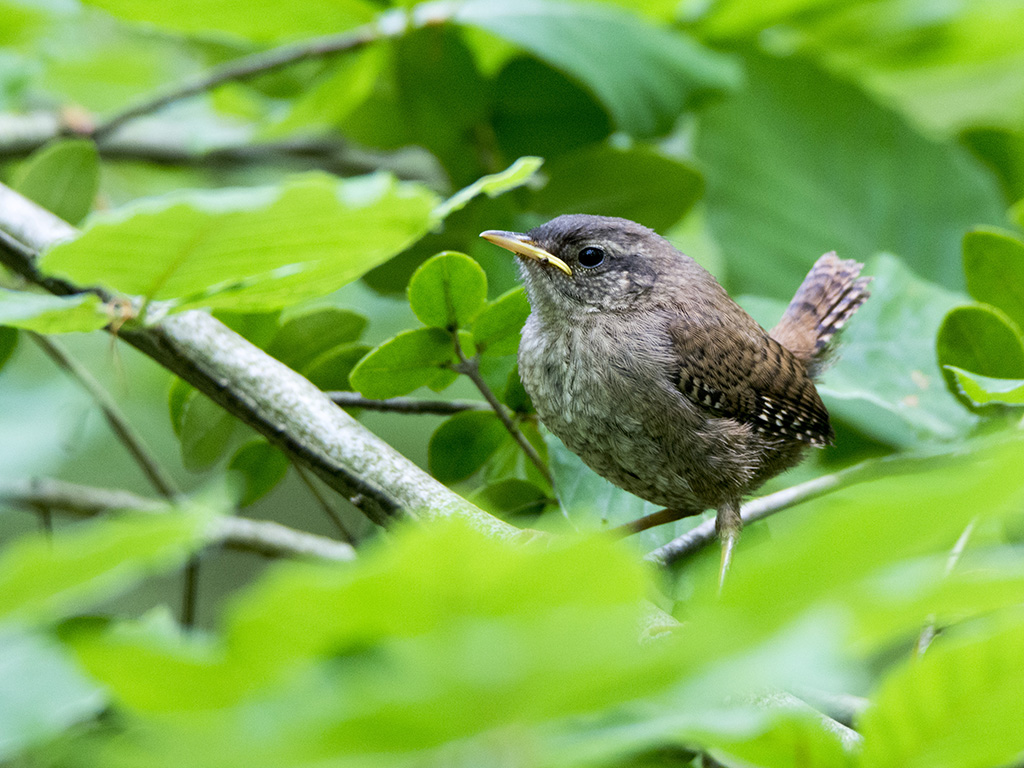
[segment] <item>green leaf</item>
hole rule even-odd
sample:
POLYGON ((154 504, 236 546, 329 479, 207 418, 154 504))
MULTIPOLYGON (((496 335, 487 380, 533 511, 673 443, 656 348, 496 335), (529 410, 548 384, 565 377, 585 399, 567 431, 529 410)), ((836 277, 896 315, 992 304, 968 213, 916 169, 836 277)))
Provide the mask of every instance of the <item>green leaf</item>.
POLYGON ((961 137, 966 146, 996 174, 1003 187, 1005 199, 1012 202, 1024 198, 1024 134, 1014 131, 982 127, 968 129, 961 137))
POLYGON ((320 355, 307 366, 302 372, 304 376, 320 389, 324 391, 345 390, 352 390, 350 378, 352 370, 372 349, 367 345, 354 343, 340 345, 320 355))
POLYGON ((226 455, 238 433, 239 421, 224 409, 193 388, 186 385, 172 388, 170 402, 172 423, 179 438, 183 464, 191 471, 200 472, 208 470, 226 455))
POLYGON ((45 621, 85 610, 105 598, 125 591, 149 573, 170 570, 181 564, 190 552, 202 545, 210 516, 215 510, 211 505, 198 502, 186 507, 170 508, 164 513, 148 514, 136 513, 81 523, 51 535, 29 534, 8 545, 0 559, 0 617, 34 621, 45 621))
POLYGON ((543 163, 543 158, 527 156, 518 159, 504 171, 484 176, 458 192, 439 206, 436 212, 439 217, 443 218, 463 208, 474 198, 482 194, 492 198, 524 185, 532 180, 543 163))
POLYGON ((516 478, 509 478, 488 485, 473 494, 470 499, 477 506, 503 519, 507 520, 534 516, 540 514, 549 499, 544 491, 532 483, 516 478))
POLYGON ((935 358, 934 339, 945 314, 964 298, 916 276, 899 260, 891 256, 882 256, 868 263, 865 273, 873 276, 870 298, 857 312, 839 338, 837 349, 838 361, 824 376, 819 388, 831 413, 874 439, 890 445, 909 447, 923 442, 952 439, 969 431, 976 421, 944 387, 942 372, 935 358))
POLYGON ((493 3, 488 0, 470 0, 456 12, 456 22, 484 29, 517 45, 587 86, 601 101, 618 129, 644 137, 666 132, 680 112, 705 93, 736 86, 740 72, 729 58, 703 47, 689 37, 646 22, 640 17, 609 5, 523 0, 514 4, 493 3))
POLYGON ((1018 618, 1003 626, 937 642, 923 657, 908 660, 887 678, 858 724, 864 737, 862 763, 865 768, 898 765, 908 768, 943 766, 983 766, 1008 765, 1018 761, 1024 747, 1020 724, 1024 718, 1024 704, 1019 693, 1024 687, 1024 627, 1018 618))
POLYGON ((4 326, 0 326, 0 370, 5 365, 12 356, 16 349, 18 340, 18 333, 16 329, 4 326))
POLYGON ((266 348, 268 353, 296 371, 302 372, 319 356, 340 345, 357 341, 368 323, 365 317, 357 313, 334 307, 323 307, 308 310, 284 320, 266 348))
POLYGON ((260 439, 242 445, 228 463, 228 469, 239 473, 245 482, 239 505, 244 507, 250 505, 264 496, 276 487, 286 476, 290 465, 289 459, 278 449, 264 440, 260 439))
POLYGON ((931 141, 852 86, 795 57, 780 59, 751 54, 747 60, 748 85, 739 93, 703 112, 695 150, 707 181, 706 202, 710 227, 727 258, 730 287, 732 291, 790 299, 816 257, 833 249, 842 257, 862 260, 882 250, 898 254, 912 270, 954 290, 964 285, 959 242, 963 232, 980 224, 1002 221, 1004 204, 992 178, 959 146, 931 141))
POLYGON ((524 288, 518 287, 511 290, 486 305, 472 325, 473 341, 482 354, 499 355, 514 354, 518 349, 521 331, 526 320, 530 313, 530 307, 524 288))
POLYGON ((83 332, 97 330, 109 324, 113 318, 106 311, 101 300, 95 294, 80 294, 72 296, 55 296, 0 288, 0 325, 43 333, 83 332))
POLYGON ((502 402, 515 412, 522 414, 532 414, 536 412, 531 400, 522 383, 517 363, 509 373, 501 398, 502 402))
POLYGON ((487 290, 487 280, 485 272, 474 260, 464 254, 453 252, 443 252, 427 260, 413 274, 408 287, 408 297, 410 305, 417 317, 426 325, 449 329, 468 326, 479 313, 486 300, 487 290))
POLYGON ((375 348, 356 365, 349 377, 353 388, 369 398, 386 398, 404 395, 430 382, 440 373, 447 373, 441 370, 452 356, 454 348, 452 339, 449 333, 439 328, 422 328, 403 332, 375 348))
POLYGON ((87 0, 88 5, 99 8, 116 17, 187 35, 210 36, 230 36, 260 42, 271 42, 314 35, 338 33, 372 20, 376 14, 377 6, 365 0, 312 0, 296 5, 283 5, 272 0, 254 0, 244 5, 207 0, 174 0, 155 6, 143 0, 87 0))
POLYGON ((693 167, 647 147, 637 146, 626 150, 604 145, 595 145, 554 159, 547 167, 548 183, 531 197, 532 208, 549 216, 571 213, 617 216, 633 220, 659 231, 667 230, 688 212, 703 192, 703 177, 693 167))
POLYGON ((323 175, 305 175, 278 187, 174 195, 163 201, 145 203, 97 220, 77 239, 54 247, 44 255, 41 268, 85 285, 101 284, 123 293, 174 302, 175 308, 226 307, 240 312, 273 309, 336 290, 396 254, 423 235, 434 224, 435 195, 424 188, 378 175, 340 182, 323 175))
POLYGON ((23 750, 57 736, 71 726, 97 715, 106 705, 104 693, 98 685, 85 677, 68 657, 67 652, 47 637, 8 626, 0 627, 0 656, 3 673, 0 677, 0 760, 7 762, 23 750))
POLYGON ((56 142, 34 152, 18 170, 14 177, 12 185, 14 189, 71 224, 78 224, 91 209, 99 185, 99 157, 94 142, 83 139, 70 139, 56 142))
POLYGON ((1020 331, 1006 315, 994 307, 982 305, 967 305, 954 308, 945 316, 937 338, 938 359, 941 366, 950 365, 993 378, 1024 378, 1024 342, 1020 331))
POLYGON ((467 411, 452 416, 439 427, 431 437, 428 450, 430 472, 441 482, 454 483, 465 479, 477 472, 497 449, 499 445, 509 437, 503 425, 493 413, 481 411, 467 411))
POLYGON ((1008 233, 995 230, 975 230, 966 234, 963 241, 963 258, 968 290, 977 301, 997 307, 1014 321, 1018 329, 1024 329, 1024 242, 1008 233))
POLYGON ((1024 379, 1008 379, 987 377, 949 365, 945 368, 954 374, 959 391, 977 406, 993 404, 1014 405, 1024 405, 1024 379))

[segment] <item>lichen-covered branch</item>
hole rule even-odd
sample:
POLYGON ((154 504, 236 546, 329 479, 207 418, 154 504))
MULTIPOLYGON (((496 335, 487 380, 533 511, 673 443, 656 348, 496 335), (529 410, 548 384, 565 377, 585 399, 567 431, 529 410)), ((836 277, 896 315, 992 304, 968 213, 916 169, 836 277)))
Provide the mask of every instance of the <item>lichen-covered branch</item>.
MULTIPOLYGON (((172 371, 263 435, 342 494, 376 522, 383 523, 399 512, 425 521, 458 515, 491 535, 518 538, 520 531, 475 507, 442 485, 344 412, 311 383, 202 311, 185 311, 144 327, 120 327, 118 336, 172 371)), ((75 235, 74 228, 0 184, 0 228, 35 253, 60 240, 75 235)), ((7 240, 0 239, 0 260, 20 274, 34 276, 35 281, 56 292, 76 289, 64 283, 54 286, 30 264, 24 264, 26 250, 7 246, 7 240)))

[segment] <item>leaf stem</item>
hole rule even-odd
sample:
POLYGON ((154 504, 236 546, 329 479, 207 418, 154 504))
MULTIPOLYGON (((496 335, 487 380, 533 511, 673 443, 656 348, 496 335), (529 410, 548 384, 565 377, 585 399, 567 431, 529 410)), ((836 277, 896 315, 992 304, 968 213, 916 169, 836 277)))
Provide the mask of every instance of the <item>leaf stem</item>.
POLYGON ((484 397, 508 432, 523 451, 526 456, 535 466, 549 485, 554 486, 553 478, 548 468, 534 447, 529 442, 523 433, 512 420, 506 408, 499 400, 479 372, 479 359, 476 355, 470 359, 466 356, 459 340, 457 331, 452 332, 456 353, 460 362, 454 369, 470 378, 474 384, 484 397))

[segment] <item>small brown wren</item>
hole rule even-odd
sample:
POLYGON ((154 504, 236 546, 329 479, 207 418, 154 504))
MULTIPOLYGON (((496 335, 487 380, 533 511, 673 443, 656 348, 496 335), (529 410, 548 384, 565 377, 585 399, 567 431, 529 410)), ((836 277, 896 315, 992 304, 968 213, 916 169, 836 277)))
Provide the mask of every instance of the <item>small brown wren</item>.
POLYGON ((650 229, 627 219, 565 214, 524 234, 489 230, 480 236, 517 254, 532 310, 524 327, 518 357, 521 378, 544 424, 597 473, 624 489, 665 509, 627 525, 629 533, 713 509, 723 549, 722 577, 727 570, 741 525, 741 498, 803 458, 809 446, 827 446, 835 440, 829 417, 813 382, 827 363, 831 338, 867 298, 870 278, 858 277, 862 264, 827 253, 814 264, 776 327, 769 333, 733 301, 711 274, 650 229))

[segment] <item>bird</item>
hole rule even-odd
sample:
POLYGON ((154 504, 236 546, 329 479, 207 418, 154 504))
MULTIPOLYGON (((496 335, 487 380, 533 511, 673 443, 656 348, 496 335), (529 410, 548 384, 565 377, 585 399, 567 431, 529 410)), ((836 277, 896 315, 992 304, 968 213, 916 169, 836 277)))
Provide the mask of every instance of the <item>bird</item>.
POLYGON ((480 237, 517 255, 531 311, 522 331, 518 355, 520 377, 544 426, 597 473, 628 492, 664 508, 622 527, 627 534, 713 509, 722 550, 718 587, 723 584, 742 525, 740 502, 769 479, 801 462, 810 448, 832 445, 836 436, 815 383, 834 355, 833 338, 868 297, 870 277, 860 277, 863 265, 827 252, 812 267, 776 326, 767 332, 730 297, 714 276, 650 228, 623 218, 569 213, 523 233, 488 229, 480 237))

